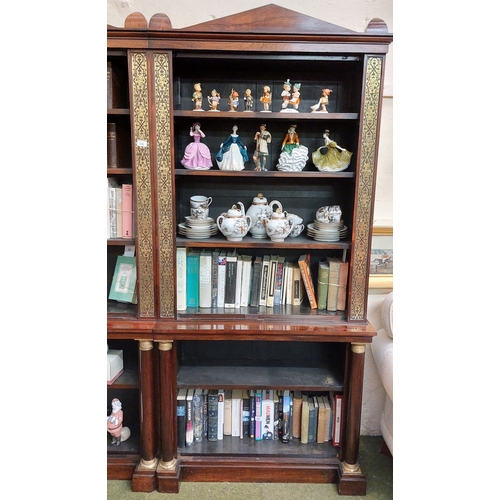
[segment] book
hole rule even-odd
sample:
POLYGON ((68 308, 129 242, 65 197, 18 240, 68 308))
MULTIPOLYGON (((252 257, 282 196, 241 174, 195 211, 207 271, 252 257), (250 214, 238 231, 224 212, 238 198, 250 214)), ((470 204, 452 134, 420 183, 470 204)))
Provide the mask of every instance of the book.
POLYGON ((279 390, 277 391, 278 395, 278 438, 282 440, 283 432, 283 390, 279 390))
POLYGON ((123 187, 119 186, 115 188, 116 198, 116 224, 117 228, 116 235, 117 238, 123 238, 123 230, 122 207, 122 188, 123 187))
POLYGON ((263 390, 262 393, 262 440, 274 440, 274 395, 273 390, 263 390))
POLYGON ((111 61, 107 61, 107 108, 109 109, 113 108, 113 78, 112 63, 111 61))
POLYGON ((231 414, 232 423, 231 426, 231 436, 236 437, 240 437, 241 433, 241 423, 242 421, 241 408, 243 396, 243 390, 239 389, 235 389, 232 391, 231 414))
POLYGON ((305 293, 304 286, 300 269, 298 263, 293 263, 292 269, 293 285, 293 294, 292 305, 296 306, 302 304, 304 297, 305 293))
POLYGON ((187 389, 178 389, 177 396, 177 435, 178 447, 186 447, 186 403, 187 389))
POLYGON ((317 306, 318 310, 326 310, 327 306, 327 296, 329 289, 329 279, 330 267, 328 261, 325 259, 319 261, 318 267, 317 290, 317 306))
POLYGON ((199 271, 199 308, 212 308, 212 252, 203 249, 200 254, 199 271))
POLYGON ((278 255, 271 255, 270 257, 269 266, 268 279, 266 301, 266 307, 274 307, 274 300, 276 281, 275 282, 276 276, 277 265, 279 257, 278 255))
POLYGON ((285 262, 286 273, 285 286, 286 292, 284 304, 288 305, 292 305, 293 299, 293 263, 289 262, 285 262))
POLYGON ((289 440, 291 440, 293 439, 293 435, 292 431, 293 429, 294 415, 294 406, 293 395, 293 391, 291 391, 290 394, 290 420, 289 429, 290 427, 289 436, 289 440))
POLYGON ((203 430, 202 432, 203 438, 208 438, 208 396, 209 390, 207 389, 203 389, 202 391, 203 407, 203 430))
POLYGON ((332 438, 332 434, 333 420, 331 404, 328 396, 322 396, 323 402, 325 409, 325 425, 324 438, 324 442, 330 442, 332 438))
POLYGON ((301 422, 301 429, 300 442, 303 444, 308 444, 309 418, 309 400, 308 395, 303 393, 302 398, 301 422))
POLYGON ((308 396, 309 408, 309 414, 308 437, 308 443, 316 442, 317 425, 318 411, 318 404, 316 396, 308 396))
POLYGON ((117 257, 117 258, 108 298, 111 300, 115 300, 120 302, 137 303, 135 291, 137 278, 136 263, 136 257, 121 255, 117 257))
POLYGON ((310 254, 308 253, 300 256, 298 260, 298 264, 301 272, 302 279, 307 296, 308 297, 311 309, 317 309, 317 303, 315 295, 315 289, 314 284, 312 279, 310 258, 310 254))
POLYGON ((187 253, 186 270, 186 299, 187 307, 198 307, 199 303, 199 275, 200 255, 201 251, 192 247, 187 253))
POLYGON ((241 256, 242 266, 241 286, 240 305, 242 307, 248 307, 250 304, 251 276, 252 278, 252 256, 244 254, 241 256))
POLYGON ((186 282, 187 251, 187 248, 183 247, 177 247, 176 252, 176 288, 177 306, 177 310, 185 310, 187 307, 186 282))
POLYGON ((194 442, 197 443, 203 441, 204 421, 204 407, 203 390, 199 388, 194 390, 193 399, 193 434, 194 442))
POLYGON ((267 289, 269 282, 270 255, 265 255, 262 259, 262 265, 260 285, 259 306, 266 306, 267 298, 267 289))
POLYGON ((251 439, 255 439, 255 435, 256 423, 255 419, 256 415, 256 402, 255 391, 250 389, 249 394, 250 417, 249 426, 249 436, 251 439))
POLYGON ((232 420, 231 416, 232 408, 232 391, 227 389, 224 392, 224 413, 223 434, 231 437, 232 433, 232 420))
POLYGON ((250 437, 250 394, 249 390, 244 390, 242 400, 242 430, 241 437, 250 437))
POLYGON ((318 417, 316 437, 316 442, 321 443, 325 442, 325 437, 327 421, 327 409, 323 400, 323 396, 317 396, 318 408, 318 417))
POLYGON ((117 193, 118 185, 117 181, 113 178, 108 178, 108 214, 110 231, 109 236, 110 239, 116 239, 117 237, 118 222, 117 221, 118 214, 117 209, 117 193))
POLYGON ((226 261, 225 280, 224 308, 234 309, 236 300, 236 286, 237 264, 237 256, 236 251, 227 255, 226 261))
POLYGON ((222 441, 223 437, 224 415, 224 397, 225 397, 224 393, 225 393, 224 389, 219 389, 218 392, 218 416, 217 439, 222 441))
POLYGON ((235 299, 235 303, 234 307, 238 310, 241 306, 241 299, 242 277, 242 268, 243 262, 242 257, 241 255, 237 255, 236 276, 236 284, 235 299))
POLYGON ((116 123, 112 122, 108 122, 107 125, 107 168, 118 168, 117 159, 117 146, 116 127, 116 123))
POLYGON ((188 389, 186 397, 186 414, 185 441, 187 447, 192 446, 194 442, 194 432, 193 425, 194 427, 193 405, 193 401, 194 389, 188 389))
MULTIPOLYGON (((282 407, 280 412, 280 396, 281 390, 273 390, 274 410, 274 428, 273 439, 277 441, 280 437, 280 432, 282 419, 282 407)), ((282 403, 282 397, 281 402, 282 403)))
POLYGON ((328 290, 327 299, 327 311, 337 311, 337 307, 339 287, 340 265, 340 260, 335 257, 328 257, 327 259, 329 266, 328 290))
POLYGON ((226 277, 225 279, 226 271, 226 265, 227 251, 220 251, 218 258, 218 275, 217 282, 218 280, 217 297, 217 307, 224 308, 225 293, 225 289, 226 277))
POLYGON ((345 262, 340 262, 339 281, 339 287, 337 305, 337 310, 342 311, 346 310, 347 287, 348 273, 349 263, 345 262))
POLYGON ((251 290, 250 299, 250 307, 258 307, 260 300, 260 286, 262 274, 262 256, 256 256, 253 263, 253 269, 251 290))
POLYGON ((282 428, 283 426, 282 437, 282 442, 287 443, 290 441, 291 432, 290 423, 290 412, 291 398, 289 390, 283 390, 283 421, 282 428))
POLYGON ((295 438, 300 439, 301 434, 300 433, 301 424, 302 402, 302 392, 299 390, 295 390, 293 393, 293 401, 294 415, 292 429, 292 437, 295 438))
POLYGON ((342 437, 342 412, 343 394, 334 394, 334 423, 332 443, 335 446, 340 446, 342 437))
POLYGON ((212 252, 212 308, 216 308, 217 306, 218 280, 218 259, 220 251, 217 249, 212 252))
POLYGON ((255 392, 255 440, 257 441, 262 440, 262 389, 256 389, 255 392))
POLYGON ((207 409, 208 415, 207 424, 207 437, 208 441, 218 441, 218 404, 219 406, 218 397, 218 392, 215 388, 208 391, 207 400, 207 409))
POLYGON ((275 282, 274 301, 274 305, 277 306, 282 305, 283 288, 285 257, 283 256, 279 256, 276 266, 275 282))
POLYGON ((133 238, 133 184, 122 184, 122 238, 133 238))

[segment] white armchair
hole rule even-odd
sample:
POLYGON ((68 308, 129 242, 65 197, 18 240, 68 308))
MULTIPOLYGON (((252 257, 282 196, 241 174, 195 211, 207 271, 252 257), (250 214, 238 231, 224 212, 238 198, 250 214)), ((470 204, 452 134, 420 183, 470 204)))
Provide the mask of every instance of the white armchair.
POLYGON ((382 435, 387 446, 393 455, 393 291, 384 299, 382 306, 382 320, 383 328, 377 332, 377 336, 373 339, 372 346, 373 357, 383 385, 386 392, 385 406, 381 416, 380 424, 382 435))

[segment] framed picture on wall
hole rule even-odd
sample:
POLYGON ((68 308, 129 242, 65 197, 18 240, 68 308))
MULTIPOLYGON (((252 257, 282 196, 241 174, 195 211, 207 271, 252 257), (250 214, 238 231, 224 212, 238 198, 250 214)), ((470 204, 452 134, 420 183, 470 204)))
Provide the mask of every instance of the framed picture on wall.
POLYGON ((369 288, 393 288, 393 227, 373 227, 371 252, 370 259, 370 267, 369 288))

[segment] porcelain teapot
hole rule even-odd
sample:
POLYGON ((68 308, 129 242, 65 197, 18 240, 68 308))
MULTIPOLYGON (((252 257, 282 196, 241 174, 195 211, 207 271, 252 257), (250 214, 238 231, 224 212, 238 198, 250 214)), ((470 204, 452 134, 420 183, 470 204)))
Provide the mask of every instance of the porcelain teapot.
POLYGON ((240 202, 239 202, 226 212, 219 215, 216 222, 219 229, 226 238, 230 241, 242 241, 243 237, 247 234, 250 228, 252 220, 250 216, 245 214, 244 205, 240 202))
POLYGON ((254 197, 251 205, 248 209, 246 213, 251 216, 252 222, 250 230, 252 237, 261 239, 267 237, 266 229, 263 223, 263 218, 271 218, 273 211, 272 207, 276 205, 282 210, 282 206, 279 201, 275 200, 268 204, 267 199, 261 192, 255 197, 254 197))
POLYGON ((295 220, 293 216, 283 212, 281 208, 277 208, 270 218, 264 218, 263 220, 267 235, 269 236, 272 241, 277 242, 283 241, 291 232, 295 226, 295 220))

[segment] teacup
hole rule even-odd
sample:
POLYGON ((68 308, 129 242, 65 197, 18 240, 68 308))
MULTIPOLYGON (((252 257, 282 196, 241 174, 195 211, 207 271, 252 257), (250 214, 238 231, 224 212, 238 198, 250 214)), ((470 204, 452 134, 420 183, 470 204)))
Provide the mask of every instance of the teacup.
POLYGON ((291 237, 295 237, 299 236, 304 229, 304 224, 295 224, 294 228, 292 230, 289 235, 291 237))
POLYGON ((302 218, 296 214, 288 212, 286 213, 291 216, 292 216, 296 225, 298 224, 302 224, 303 222, 303 218, 302 218))
POLYGON ((207 196, 199 195, 195 195, 190 198, 191 216, 196 219, 207 219, 209 212, 209 207, 212 202, 212 198, 207 196))
POLYGON ((198 207, 200 208, 191 208, 190 214, 193 219, 206 220, 209 216, 209 210, 208 208, 204 208, 198 207))

